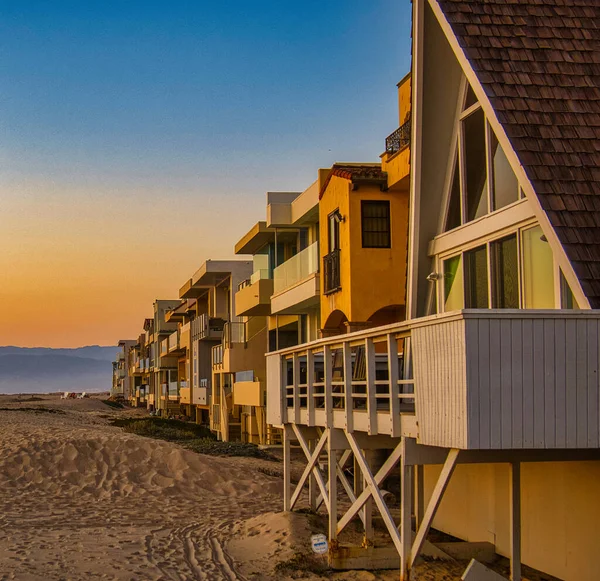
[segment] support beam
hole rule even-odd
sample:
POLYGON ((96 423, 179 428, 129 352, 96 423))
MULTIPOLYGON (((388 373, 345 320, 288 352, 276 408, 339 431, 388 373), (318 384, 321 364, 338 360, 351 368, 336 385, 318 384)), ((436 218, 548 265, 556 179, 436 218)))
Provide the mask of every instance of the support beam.
POLYGON ((400 581, 408 581, 410 574, 410 558, 412 538, 412 468, 407 462, 407 455, 405 449, 401 459, 401 467, 400 471, 401 483, 401 514, 400 533, 401 541, 400 564, 400 581))
POLYGON ((290 500, 291 498, 291 452, 289 432, 289 426, 284 426, 283 433, 283 469, 284 479, 283 502, 284 506, 283 509, 287 512, 291 510, 290 500))
MULTIPOLYGON (((322 495, 328 512, 330 511, 329 501, 327 497, 327 491, 323 477, 318 467, 313 465, 312 471, 322 495)), ((292 423, 292 427, 300 445, 309 463, 312 457, 312 456, 307 443, 299 427, 292 423)), ((328 435, 326 430, 321 436, 320 443, 325 438, 326 440, 328 435)), ((318 444, 316 448, 319 448, 318 444)))
POLYGON ((409 556, 408 565, 408 569, 412 568, 415 560, 419 554, 425 541, 435 515, 456 465, 459 453, 459 449, 450 449, 443 467, 435 486, 423 518, 423 522, 418 530, 409 556))
MULTIPOLYGON (((290 505, 290 510, 292 510, 297 502, 302 492, 304 486, 309 476, 314 473, 314 469, 318 470, 318 467, 314 468, 327 441, 327 434, 323 433, 315 449, 311 454, 307 444, 308 453, 307 458, 308 462, 291 498, 290 505)), ((297 429, 295 425, 293 429, 297 429)))
POLYGON ((516 462, 510 464, 510 546, 511 550, 510 561, 510 581, 521 581, 521 502, 520 479, 520 463, 516 462))
POLYGON ((414 465, 413 469, 414 479, 414 506, 416 521, 417 530, 423 521, 425 507, 424 506, 424 465, 414 465))
MULTIPOLYGON (((371 489, 368 487, 360 493, 357 499, 340 520, 338 523, 337 531, 338 535, 356 515, 362 507, 366 501, 371 495, 371 489)), ((397 464, 400 458, 402 447, 402 443, 399 443, 387 459, 374 477, 374 481, 377 486, 388 476, 397 464)), ((353 436, 353 441, 356 442, 356 441, 353 436)))
MULTIPOLYGON (((329 541, 335 545, 337 542, 337 470, 338 466, 337 459, 337 450, 332 447, 332 437, 327 437, 328 449, 328 486, 327 486, 329 497, 329 518, 328 525, 329 541)), ((326 431, 328 436, 331 428, 326 431)))
POLYGON ((379 489, 379 482, 376 481, 365 459, 352 434, 346 434, 350 445, 361 469, 370 493, 365 499, 365 502, 369 496, 372 496, 382 517, 394 544, 399 553, 402 551, 400 535, 393 519, 379 489))
MULTIPOLYGON (((309 493, 309 505, 311 510, 315 512, 317 511, 317 498, 318 490, 316 480, 312 471, 311 472, 309 478, 308 484, 309 488, 308 495, 309 493)), ((315 448, 315 441, 316 440, 312 439, 308 442, 309 446, 309 450, 313 453, 315 448)))

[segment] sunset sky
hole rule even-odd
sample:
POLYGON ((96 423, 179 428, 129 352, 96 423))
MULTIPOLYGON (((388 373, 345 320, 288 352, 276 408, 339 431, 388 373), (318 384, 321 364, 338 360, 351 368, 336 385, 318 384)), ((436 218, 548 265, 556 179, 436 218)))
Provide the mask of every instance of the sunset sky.
POLYGON ((410 67, 410 4, 409 0, 229 1, 126 2, 108 1, 35 2, 15 0, 0 4, 0 267, 4 275, 0 288, 0 345, 73 347, 91 344, 114 345, 119 338, 136 338, 155 298, 177 298, 177 291, 205 259, 231 257, 234 243, 265 213, 265 191, 303 191, 316 177, 317 169, 339 161, 378 161, 386 136, 398 126, 396 84, 410 67))

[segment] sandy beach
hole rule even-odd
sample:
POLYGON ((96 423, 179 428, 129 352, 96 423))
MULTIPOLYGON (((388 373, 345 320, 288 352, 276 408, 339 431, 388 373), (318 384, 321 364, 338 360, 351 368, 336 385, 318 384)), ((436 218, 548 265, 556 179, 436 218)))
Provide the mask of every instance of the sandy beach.
MULTIPOLYGON (((44 396, 31 402, 14 396, 0 396, 0 580, 62 580, 93 579, 135 580, 205 580, 296 579, 397 580, 398 571, 372 572, 316 573, 281 566, 308 550, 310 536, 319 526, 305 514, 281 514, 281 481, 278 463, 257 459, 207 456, 188 451, 175 444, 130 434, 110 425, 111 418, 146 413, 141 410, 114 411, 97 398, 61 401, 57 396, 44 396)), ((465 565, 433 562, 421 564, 414 579, 441 581, 459 579, 465 565)))

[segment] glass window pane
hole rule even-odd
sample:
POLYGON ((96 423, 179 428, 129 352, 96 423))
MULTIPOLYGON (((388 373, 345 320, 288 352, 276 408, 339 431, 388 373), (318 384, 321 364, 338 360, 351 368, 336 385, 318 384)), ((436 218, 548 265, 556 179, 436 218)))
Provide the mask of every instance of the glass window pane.
POLYGON ((536 227, 522 231, 523 277, 524 308, 541 309, 551 309, 555 308, 554 295, 553 258, 551 249, 543 234, 542 229, 537 225, 536 227))
POLYGON ((477 99, 472 88, 470 84, 469 83, 467 90, 466 100, 465 101, 465 105, 463 110, 466 110, 477 102, 477 99))
POLYGON ((492 286, 493 290, 492 303, 492 308, 519 308, 518 254, 517 249, 517 239, 515 234, 494 242, 491 245, 492 273, 492 286))
POLYGON ((462 261, 462 256, 459 255, 444 261, 444 311, 461 310, 464 306, 463 276, 462 261))
POLYGON ((485 135, 485 119, 482 109, 478 109, 463 121, 464 149, 465 162, 464 160, 466 192, 467 222, 487 214, 487 181, 485 135))
POLYGON ((460 187, 460 178, 458 164, 458 155, 455 164, 453 176, 447 217, 445 231, 453 229, 461 225, 461 210, 460 187))
POLYGON ((561 300, 561 308, 566 309, 579 309, 579 306, 568 283, 561 269, 560 274, 561 300))
POLYGON ((493 163, 493 183, 494 209, 499 209, 512 203, 518 200, 519 196, 519 187, 517 179, 510 165, 506 156, 495 135, 490 130, 490 144, 493 163))
POLYGON ((488 308, 489 304, 488 297, 487 249, 485 245, 464 253, 465 259, 465 304, 466 308, 488 308))

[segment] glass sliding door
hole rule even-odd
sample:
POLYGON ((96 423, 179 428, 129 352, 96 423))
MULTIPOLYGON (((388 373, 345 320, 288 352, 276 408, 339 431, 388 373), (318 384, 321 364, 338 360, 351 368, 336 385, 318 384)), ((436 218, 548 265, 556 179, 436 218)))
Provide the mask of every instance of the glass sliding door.
POLYGON ((524 308, 535 309, 555 309, 554 284, 554 269, 552 252, 546 239, 543 235, 541 227, 538 226, 522 230, 522 267, 524 308))

